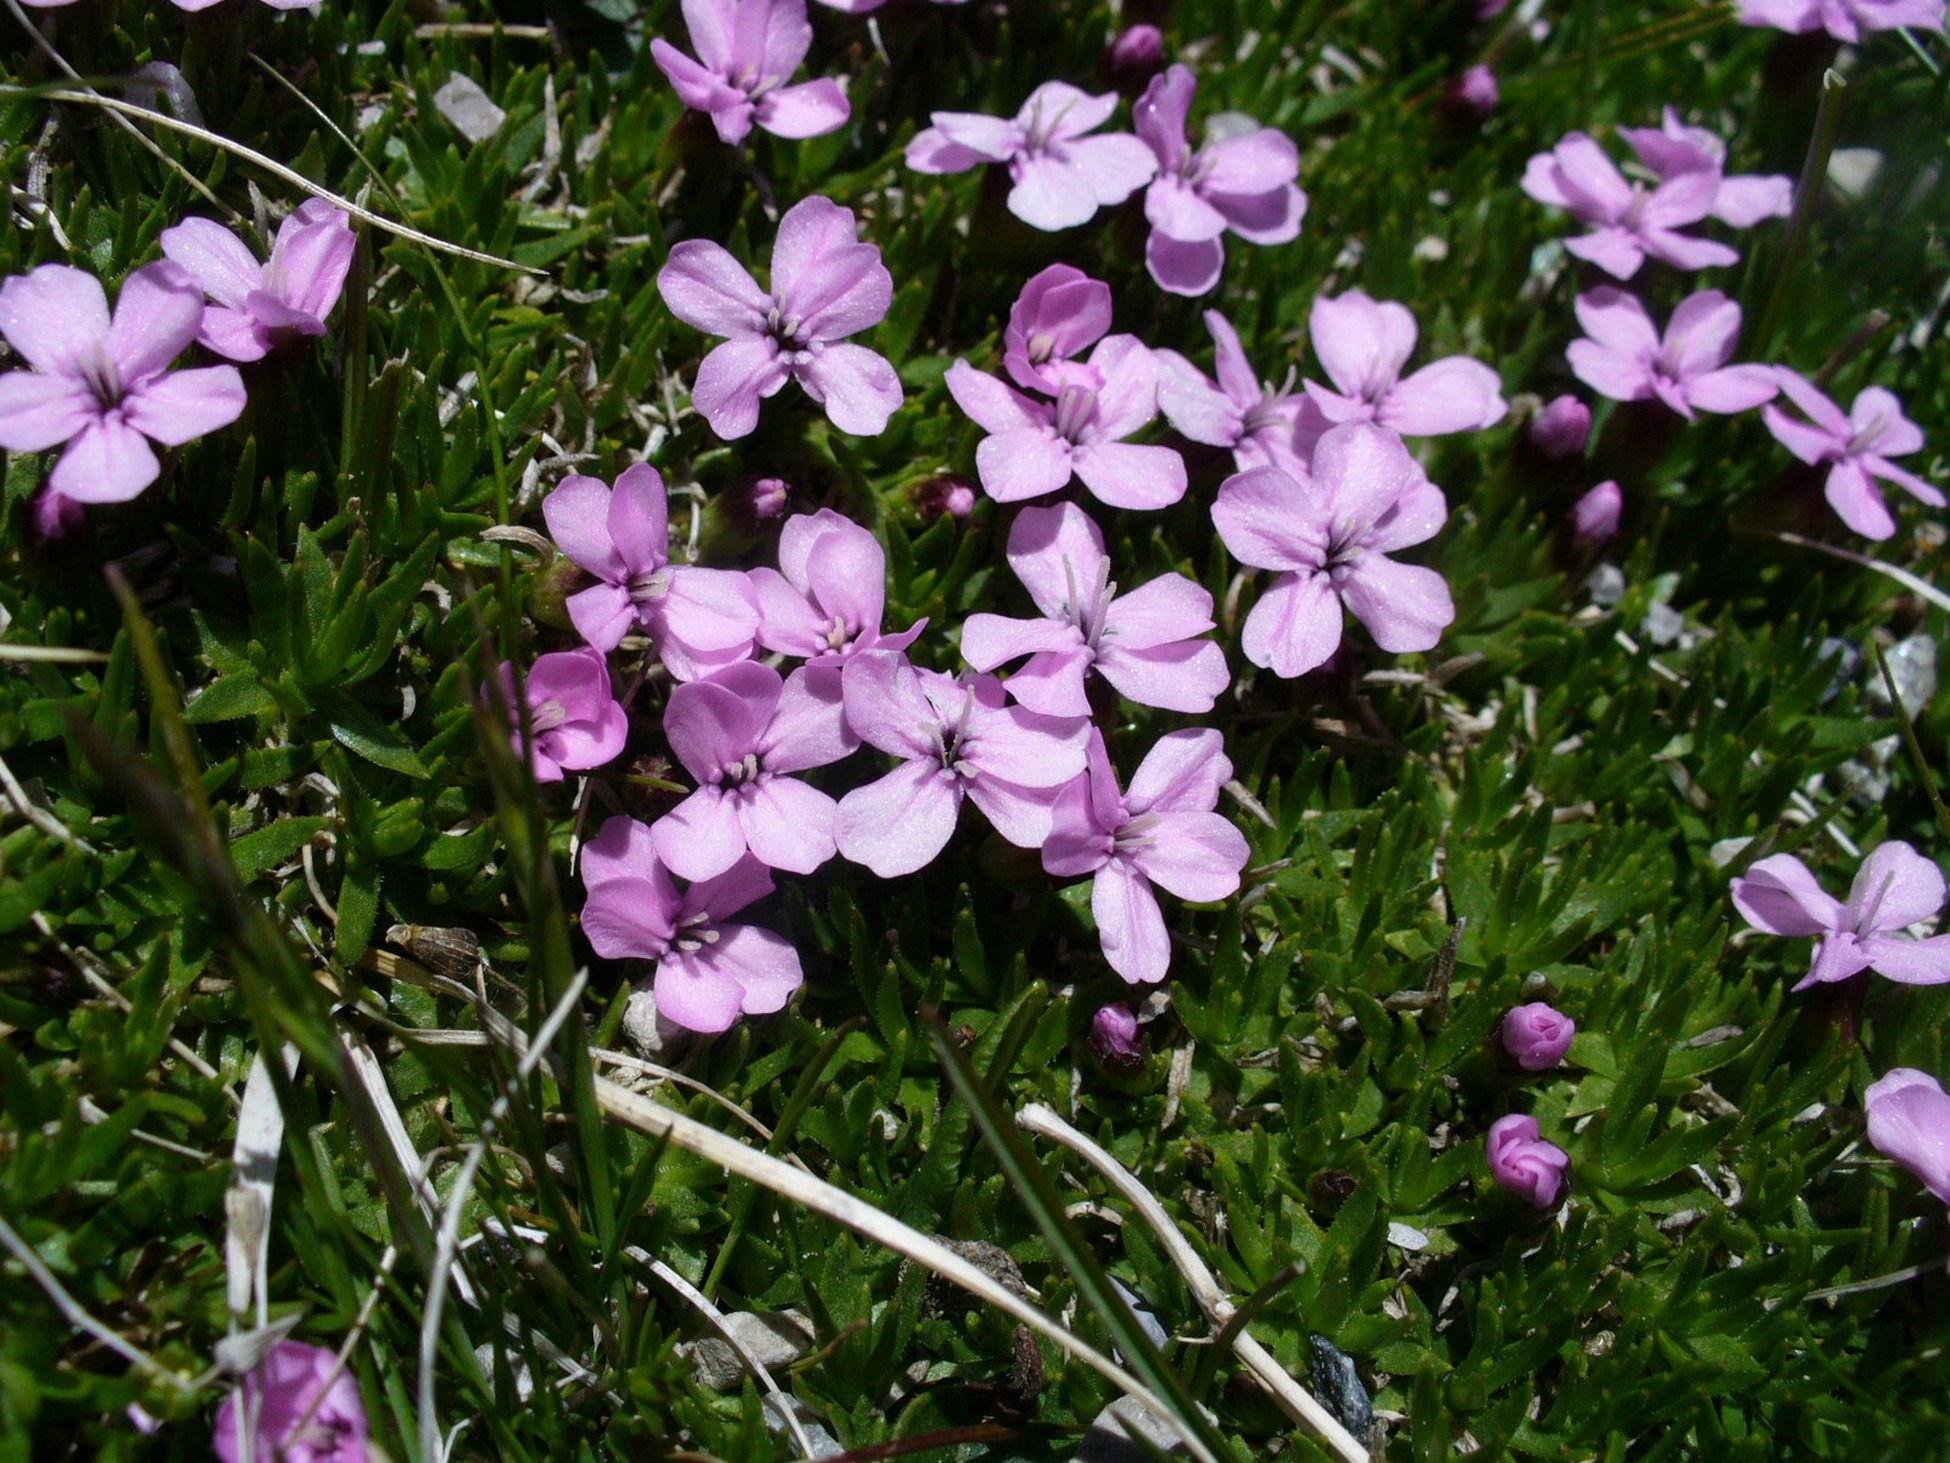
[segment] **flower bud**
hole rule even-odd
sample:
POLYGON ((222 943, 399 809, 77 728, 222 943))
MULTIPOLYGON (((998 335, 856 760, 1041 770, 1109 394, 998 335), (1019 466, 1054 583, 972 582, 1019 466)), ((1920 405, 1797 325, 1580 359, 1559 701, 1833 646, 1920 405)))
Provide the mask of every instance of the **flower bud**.
POLYGON ((784 481, 775 477, 762 477, 751 482, 740 494, 738 505, 740 519, 754 531, 764 527, 785 517, 789 509, 790 489, 784 481))
POLYGON ((1509 7, 1510 0, 1476 0, 1475 11, 1476 18, 1480 21, 1487 21, 1493 18, 1509 7))
POLYGON ((1110 1004, 1099 1009, 1093 1018, 1089 1041, 1092 1048, 1100 1058, 1112 1064, 1124 1066, 1134 1065, 1142 1059, 1142 1045, 1139 1035, 1139 1024, 1135 1013, 1128 1005, 1110 1004))
POLYGON ((944 515, 959 520, 965 519, 973 509, 977 500, 975 489, 964 479, 953 476, 942 476, 926 480, 914 490, 913 498, 915 509, 925 523, 932 523, 944 515))
POLYGON ((1535 1072, 1547 1070, 1560 1062, 1570 1046, 1575 1034, 1575 1023, 1546 1003, 1535 1002, 1513 1008, 1506 1016, 1501 1027, 1501 1039, 1506 1050, 1527 1071, 1535 1072))
POLYGON ((1567 1179, 1570 1160, 1566 1151, 1541 1138, 1537 1121, 1529 1115, 1511 1114, 1497 1120, 1492 1126, 1487 1141, 1488 1166, 1493 1180, 1501 1188, 1542 1210, 1553 1208, 1567 1179))
POLYGON ((1581 453, 1586 446, 1591 426, 1591 412, 1577 397, 1566 394, 1554 398, 1532 421, 1528 431, 1532 443, 1548 456, 1558 458, 1581 453))
POLYGON ((29 523, 31 535, 37 544, 44 545, 64 539, 84 526, 86 522, 86 511, 81 503, 64 495, 51 487, 46 487, 35 497, 29 508, 29 523))
POLYGON ((1600 545, 1610 540, 1617 532, 1622 512, 1622 493, 1617 482, 1608 480, 1595 486, 1582 496, 1573 507, 1570 517, 1574 538, 1581 545, 1600 545))
POLYGON ((1479 122, 1489 116, 1499 101, 1499 91, 1494 74, 1488 66, 1479 64, 1469 68, 1459 77, 1452 80, 1445 94, 1445 104, 1455 116, 1479 122))
POLYGON ((1122 88, 1139 88, 1163 67, 1163 36, 1156 26, 1148 24, 1135 24, 1123 31, 1112 43, 1108 56, 1108 66, 1114 80, 1122 88))

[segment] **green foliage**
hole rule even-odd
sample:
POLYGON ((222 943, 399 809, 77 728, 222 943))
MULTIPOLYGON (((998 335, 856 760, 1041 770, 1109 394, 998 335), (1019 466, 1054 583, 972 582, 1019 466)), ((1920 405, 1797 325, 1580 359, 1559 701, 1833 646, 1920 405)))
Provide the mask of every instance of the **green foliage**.
MULTIPOLYGON (((48 458, 8 458, 0 582, 0 1210, 82 1308, 182 1379, 200 1379, 226 1330, 224 1235, 237 1095, 254 1054, 296 1046, 269 1247, 272 1311, 322 1346, 360 1330, 350 1363, 389 1457, 418 1458, 418 1358, 435 1229, 341 1038, 363 1038, 443 1201, 467 1144, 490 1143, 465 1210, 467 1300, 450 1291, 433 1381, 458 1457, 786 1459, 757 1388, 709 1393, 678 1348, 703 1328, 644 1268, 666 1262, 728 1310, 799 1310, 818 1340, 779 1380, 855 1449, 900 1442, 942 1458, 1063 1458, 1110 1395, 1099 1377, 1044 1346, 1035 1387, 1012 1326, 776 1196, 599 1121, 587 1053, 619 1046, 631 966, 598 960, 545 1068, 521 1081, 475 996, 533 1035, 586 960, 570 858, 593 818, 669 806, 654 674, 640 688, 632 753, 580 793, 531 785, 482 696, 500 666, 569 644, 562 573, 524 536, 559 477, 652 460, 671 486, 677 538, 714 565, 765 563, 773 548, 735 509, 759 475, 868 525, 887 547, 889 625, 929 619, 916 658, 952 669, 955 628, 972 609, 1022 610, 997 506, 929 520, 929 485, 973 470, 978 437, 941 384, 955 358, 989 368, 1021 280, 1059 258, 1110 282, 1121 328, 1210 364, 1200 310, 1145 278, 1141 204, 1057 237, 1008 216, 994 178, 911 174, 901 148, 937 107, 1007 113, 1050 76, 1095 86, 1115 6, 890 4, 869 22, 815 5, 812 72, 847 76, 855 121, 833 137, 726 148, 675 100, 646 43, 682 29, 666 0, 511 7, 488 35, 357 2, 283 15, 241 0, 195 15, 86 0, 45 27, 82 77, 181 66, 212 128, 419 230, 530 267, 524 276, 366 231, 330 336, 246 369, 251 404, 237 426, 168 453, 162 482, 61 545, 35 546, 26 513, 48 458), (850 439, 789 389, 747 440, 720 444, 687 407, 703 339, 664 310, 653 280, 674 239, 709 237, 762 266, 782 207, 818 191, 855 210, 896 281, 890 315, 866 340, 898 365, 907 400, 880 438, 850 439), (508 117, 470 146, 433 100, 452 75, 477 79, 508 117), (419 939, 461 930, 486 964, 437 974, 419 939)), ((1252 1332, 1300 1378, 1317 1333, 1350 1354, 1375 1392, 1389 1458, 1914 1458, 1940 1453, 1950 1349, 1944 1274, 1818 1296, 1943 1257, 1943 1208, 1863 1145, 1861 1091, 1893 1065, 1945 1073, 1950 995, 1883 984, 1790 996, 1806 950, 1738 933, 1726 882, 1765 852, 1797 851, 1835 888, 1882 838, 1936 846, 1921 772, 1943 780, 1950 693, 1913 708, 1920 768, 1850 655, 1910 634, 1942 642, 1945 616, 1889 580, 1765 536, 1831 533, 1818 487, 1749 417, 1689 425, 1607 408, 1588 456, 1549 464, 1509 425, 1420 445, 1453 517, 1424 555, 1454 586, 1459 618, 1431 656, 1385 658, 1356 636, 1338 670, 1294 684, 1246 674, 1237 631, 1255 593, 1214 537, 1206 510, 1227 465, 1195 447, 1183 505, 1103 520, 1120 579, 1186 572, 1215 593, 1236 685, 1218 708, 1253 856, 1241 897, 1219 909, 1170 905, 1175 967, 1135 1067, 1107 1065, 1086 1041, 1098 1006, 1137 997, 1101 961, 1086 895, 970 824, 928 870, 892 883, 836 862, 756 912, 802 952, 809 984, 791 1010, 664 1053, 685 1079, 658 1099, 752 1139, 928 1232, 992 1244, 1086 1340, 1137 1350, 1099 1268, 1181 1338, 1205 1326, 1164 1252, 1098 1180, 1045 1154, 997 1153, 1001 1114, 1035 1100, 1064 1112, 1149 1185, 1237 1297, 1256 1296, 1252 1332), (1489 1184, 1482 1135, 1519 1110, 1572 1153, 1571 1202, 1541 1218, 1489 1184), (1554 526, 1585 486, 1617 478, 1630 504, 1610 598, 1554 526), (1521 1076, 1494 1038, 1511 1004, 1548 997, 1581 1028, 1560 1071, 1521 1076), (965 1091, 945 1087, 926 1012, 936 1011, 965 1091)), ((1312 207, 1300 240, 1272 249, 1231 242, 1219 301, 1268 378, 1300 365, 1313 297, 1354 287, 1410 305, 1428 358, 1460 350, 1497 364, 1509 395, 1561 392, 1579 275, 1561 248, 1566 226, 1517 190, 1525 159, 1575 126, 1649 125, 1665 101, 1733 139, 1733 170, 1795 172, 1813 124, 1821 47, 1654 3, 1545 7, 1546 32, 1468 5, 1183 2, 1165 32, 1201 83, 1195 118, 1237 109, 1296 137, 1312 207), (1448 76, 1489 57, 1505 100, 1479 129, 1436 104, 1448 76)), ((1754 321, 1786 289, 1764 356, 1824 378, 1833 394, 1889 386, 1942 453, 1945 53, 1940 40, 1877 34, 1849 64, 1840 142, 1883 159, 1862 200, 1825 192, 1791 271, 1777 225, 1742 234, 1743 262, 1717 279, 1754 321)), ((12 198, 0 274, 72 262, 116 285, 210 189, 252 237, 295 198, 224 153, 160 129, 149 149, 89 108, 0 95, 0 171, 12 198)), ((22 1267, 0 1260, 0 1459, 200 1457, 222 1384, 169 1388, 72 1329, 22 1267)), ((1271 1457, 1287 1423, 1212 1350, 1170 1343, 1162 1357, 1239 1456, 1271 1457)), ((1099 719, 1125 772, 1180 718, 1107 703, 1099 719)), ((1876 556, 1930 575, 1942 535, 1920 512, 1876 556)), ((30 87, 54 75, 24 36, 0 48, 0 77, 30 87)), ((1649 265, 1639 285, 1662 316, 1682 285, 1649 265)))

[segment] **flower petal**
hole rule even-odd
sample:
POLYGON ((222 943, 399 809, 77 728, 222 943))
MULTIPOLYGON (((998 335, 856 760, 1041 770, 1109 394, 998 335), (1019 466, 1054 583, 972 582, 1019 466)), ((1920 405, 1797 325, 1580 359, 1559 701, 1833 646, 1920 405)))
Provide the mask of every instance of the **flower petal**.
POLYGON ((997 501, 1012 502, 1041 496, 1060 490, 1071 480, 1073 469, 1071 448, 1045 426, 1004 431, 987 437, 978 445, 976 457, 979 478, 985 491, 997 501))
POLYGON ((1842 905, 1822 889, 1801 859, 1789 854, 1776 854, 1755 862, 1744 875, 1732 881, 1731 893, 1736 909, 1753 927, 1776 935, 1796 937, 1825 934, 1840 927, 1843 918, 1842 905))
POLYGON ((1341 645, 1344 609, 1326 576, 1310 572, 1281 574, 1253 607, 1242 630, 1241 644, 1248 660, 1288 679, 1310 672, 1326 662, 1341 645))
POLYGON ((737 338, 756 335, 764 331, 770 300, 745 268, 724 247, 707 240, 692 239, 675 243, 657 277, 658 289, 667 307, 681 320, 711 335, 737 338))
POLYGON ((122 415, 138 432, 165 445, 177 446, 233 423, 241 415, 246 404, 246 392, 240 374, 234 366, 227 365, 178 371, 148 378, 131 389, 122 402, 122 415))
POLYGON ((612 490, 598 478, 578 474, 566 478, 543 502, 543 514, 550 536, 558 548, 576 565, 606 581, 619 584, 630 572, 616 548, 609 524, 612 506, 612 490))
POLYGON ((836 854, 834 834, 838 806, 830 796, 795 778, 770 775, 742 789, 737 800, 739 819, 752 853, 769 867, 808 875, 836 854))
POLYGON ((1147 840, 1134 847, 1130 859, 1149 881, 1184 899, 1201 902, 1221 901, 1238 892, 1241 872, 1252 854, 1246 837, 1229 820, 1214 812, 1169 812, 1147 840))
POLYGON ((793 373, 811 398, 824 406, 829 420, 843 431, 865 436, 879 435, 903 402, 903 391, 898 375, 886 358, 867 348, 846 342, 829 342, 808 363, 793 368, 793 373))
POLYGON ((109 334, 110 318, 105 292, 96 276, 66 265, 45 264, 22 276, 10 277, 0 284, 0 332, 26 362, 38 371, 53 374, 74 374, 79 363, 90 360, 109 334))
POLYGON ((786 363, 780 359, 774 342, 761 336, 728 340, 713 349, 701 364, 692 391, 692 403, 718 437, 728 441, 749 435, 757 426, 760 401, 777 393, 791 376, 786 363))
POLYGON ((654 849, 667 868, 681 877, 693 880, 708 880, 726 872, 746 854, 747 844, 734 801, 715 785, 700 788, 654 823, 651 830, 654 849))
POLYGON ((1123 859, 1114 858, 1096 871, 1092 892, 1092 907, 1106 961, 1129 983, 1152 983, 1163 980, 1169 970, 1170 944, 1156 897, 1145 877, 1123 859))
POLYGON ((934 860, 954 832, 962 796, 962 783, 935 758, 910 760, 876 781, 847 793, 838 806, 836 829, 838 851, 849 860, 866 866, 880 877, 889 878, 915 872, 934 860))
POLYGON ((764 94, 755 105, 755 117, 758 125, 774 135, 789 139, 803 139, 830 133, 845 125, 850 116, 850 107, 844 90, 835 79, 820 78, 802 84, 781 88, 764 94))
POLYGON ((0 374, 0 446, 15 452, 41 451, 71 439, 102 414, 93 393, 77 379, 63 374, 43 374, 31 371, 17 371, 0 374))
POLYGON ((263 285, 263 265, 234 233, 211 220, 192 216, 162 233, 158 242, 164 255, 185 269, 210 298, 234 309, 241 309, 246 296, 263 285))
POLYGON ((48 476, 48 486, 65 497, 81 503, 125 502, 137 496, 160 475, 160 465, 146 438, 125 422, 120 413, 111 413, 91 421, 72 440, 48 476))
POLYGON ((1072 455, 1076 474, 1099 500, 1118 508, 1155 509, 1168 506, 1184 498, 1188 480, 1182 456, 1167 446, 1097 441, 1078 448, 1072 455))
POLYGON ((106 340, 107 351, 119 369, 124 383, 131 385, 165 368, 196 339, 204 311, 203 291, 182 267, 166 260, 146 265, 130 274, 122 285, 106 340))
POLYGON ((1371 553, 1365 556, 1341 585, 1340 593, 1350 612, 1364 623, 1380 647, 1395 654, 1430 650, 1440 641, 1441 633, 1455 618, 1455 608, 1446 582, 1438 572, 1425 567, 1401 564, 1380 554, 1371 553))

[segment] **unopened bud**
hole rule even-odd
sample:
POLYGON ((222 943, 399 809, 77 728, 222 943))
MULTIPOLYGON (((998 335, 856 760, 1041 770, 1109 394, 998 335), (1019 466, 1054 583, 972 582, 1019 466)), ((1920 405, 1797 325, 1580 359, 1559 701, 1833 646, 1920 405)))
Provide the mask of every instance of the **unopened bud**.
POLYGON ((1582 452, 1588 440, 1591 426, 1591 412, 1576 396, 1565 394, 1555 398, 1542 409, 1529 425, 1529 436, 1535 446, 1550 457, 1566 457, 1582 452))
POLYGON ((1573 508, 1570 517, 1574 537, 1580 544, 1595 545, 1605 543, 1617 533, 1622 513, 1623 502, 1621 490, 1616 482, 1608 480, 1594 487, 1581 497, 1573 508))

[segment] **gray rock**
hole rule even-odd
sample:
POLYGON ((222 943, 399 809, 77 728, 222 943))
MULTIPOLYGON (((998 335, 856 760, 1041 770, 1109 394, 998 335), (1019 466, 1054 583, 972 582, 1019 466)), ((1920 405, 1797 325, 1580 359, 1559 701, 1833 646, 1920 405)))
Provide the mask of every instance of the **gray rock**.
POLYGON ((1109 1404, 1094 1420, 1076 1456, 1077 1463, 1150 1463, 1151 1455, 1133 1439, 1141 1437, 1171 1457, 1191 1457, 1174 1427, 1164 1418, 1135 1398, 1124 1396, 1109 1404))
POLYGON ((1374 1421, 1372 1401, 1352 1359, 1321 1334, 1310 1336, 1312 1390, 1317 1398, 1358 1441, 1370 1438, 1374 1421))
POLYGON ((479 144, 493 137, 506 120, 506 113, 498 107, 478 84, 464 75, 456 75, 437 90, 434 102, 441 115, 471 143, 479 144))
MULTIPOLYGON (((1901 641, 1884 652, 1884 658, 1905 710, 1912 719, 1920 714, 1934 697, 1938 685, 1936 644, 1930 637, 1918 634, 1901 641)), ((1879 668, 1872 665, 1864 668, 1865 692, 1870 704, 1887 711, 1892 708, 1888 687, 1879 668)))
MULTIPOLYGON (((810 1352, 815 1335, 809 1319, 795 1312, 763 1313, 734 1312, 725 1317, 727 1325, 745 1349, 771 1373, 785 1367, 810 1352)), ((739 1388, 747 1371, 743 1357, 724 1339, 714 1332, 690 1344, 688 1351, 699 1384, 713 1391, 726 1392, 739 1388)))

